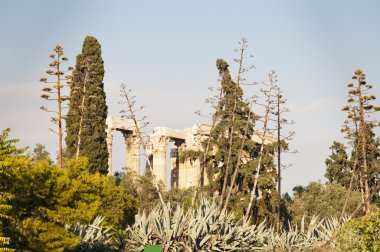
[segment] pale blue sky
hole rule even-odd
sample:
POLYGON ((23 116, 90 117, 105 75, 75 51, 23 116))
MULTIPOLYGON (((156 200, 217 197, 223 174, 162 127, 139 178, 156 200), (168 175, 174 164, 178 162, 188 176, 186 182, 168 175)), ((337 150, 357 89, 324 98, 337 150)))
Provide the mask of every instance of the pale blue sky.
MULTIPOLYGON (((339 110, 345 103, 346 85, 353 71, 360 66, 367 73, 368 81, 374 83, 374 94, 380 96, 380 28, 380 1, 300 1, 115 1, 1 1, 0 16, 0 130, 10 126, 13 131, 12 136, 20 138, 23 145, 45 144, 53 154, 56 150, 56 138, 49 131, 49 116, 37 108, 47 104, 39 98, 41 84, 37 81, 43 76, 49 60, 48 56, 56 44, 62 45, 73 66, 86 35, 94 35, 102 45, 106 72, 104 80, 110 115, 117 116, 120 107, 117 103, 120 83, 126 83, 132 88, 140 103, 146 106, 145 113, 153 126, 164 126, 181 129, 207 120, 197 117, 193 112, 199 109, 207 112, 208 106, 203 102, 210 94, 207 88, 216 84, 217 76, 215 61, 218 57, 230 61, 232 73, 236 69, 232 62, 237 42, 245 36, 249 43, 249 52, 255 56, 253 62, 256 68, 249 76, 252 81, 265 80, 267 73, 273 69, 277 71, 279 81, 292 112, 287 116, 297 122, 292 128, 297 134, 291 145, 301 152, 286 158, 293 166, 284 171, 284 189, 290 191, 293 186, 324 178, 324 162, 333 139, 342 139, 339 128, 344 120, 344 114, 339 110)), ((114 166, 121 167, 124 161, 121 135, 115 139, 114 166)), ((253 89, 246 92, 252 95, 253 89)))

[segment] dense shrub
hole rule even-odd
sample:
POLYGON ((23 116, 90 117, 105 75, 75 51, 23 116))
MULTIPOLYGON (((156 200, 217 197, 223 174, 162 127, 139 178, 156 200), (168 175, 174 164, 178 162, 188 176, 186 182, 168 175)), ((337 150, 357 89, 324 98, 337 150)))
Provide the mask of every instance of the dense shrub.
POLYGON ((380 209, 366 217, 362 217, 359 219, 355 219, 347 222, 339 233, 337 239, 338 248, 342 251, 380 251, 380 209))

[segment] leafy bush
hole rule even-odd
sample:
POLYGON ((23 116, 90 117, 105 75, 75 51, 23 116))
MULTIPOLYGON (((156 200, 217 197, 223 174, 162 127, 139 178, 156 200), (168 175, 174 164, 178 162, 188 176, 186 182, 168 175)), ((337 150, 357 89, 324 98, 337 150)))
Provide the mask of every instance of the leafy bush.
POLYGON ((344 225, 342 229, 339 233, 337 239, 337 246, 340 250, 345 251, 380 251, 380 209, 379 211, 374 212, 367 217, 362 217, 359 219, 352 220, 348 222, 344 225))
MULTIPOLYGON (((340 216, 345 201, 347 189, 340 185, 335 183, 329 183, 323 184, 319 182, 312 182, 305 188, 297 187, 292 190, 296 191, 294 199, 289 208, 293 223, 299 224, 304 215, 307 222, 311 220, 312 216, 318 216, 321 218, 336 217, 340 216)), ((352 192, 347 205, 346 212, 350 213, 354 211, 357 205, 361 203, 361 196, 359 192, 352 192)))

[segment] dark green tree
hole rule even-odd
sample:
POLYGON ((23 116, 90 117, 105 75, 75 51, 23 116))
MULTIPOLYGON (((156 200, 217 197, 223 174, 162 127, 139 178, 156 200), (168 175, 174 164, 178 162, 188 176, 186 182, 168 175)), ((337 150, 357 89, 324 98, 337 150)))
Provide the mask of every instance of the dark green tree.
MULTIPOLYGON (((348 117, 352 119, 355 125, 355 132, 359 140, 357 141, 361 146, 360 150, 362 160, 360 168, 360 172, 362 179, 365 203, 364 207, 366 215, 368 215, 370 210, 370 203, 369 201, 371 192, 369 186, 369 175, 367 155, 368 150, 367 147, 367 138, 368 126, 372 127, 378 124, 371 120, 370 114, 380 111, 380 106, 376 106, 371 103, 377 98, 369 93, 373 86, 367 82, 365 73, 361 69, 357 69, 352 77, 355 82, 348 83, 347 87, 349 88, 348 93, 348 105, 341 110, 348 112, 348 117)), ((356 153, 357 157, 360 153, 357 149, 356 153)))
POLYGON ((101 215, 105 217, 105 224, 110 226, 116 230, 121 230, 127 228, 127 225, 131 225, 134 221, 134 217, 138 210, 139 205, 136 199, 133 195, 128 193, 128 190, 125 186, 116 184, 116 178, 111 176, 107 176, 105 188, 103 189, 101 203, 99 211, 101 215))
MULTIPOLYGON (((272 146, 266 146, 262 152, 263 156, 259 165, 257 157, 262 146, 251 139, 254 134, 254 125, 256 118, 251 109, 249 102, 243 98, 243 90, 239 84, 242 77, 239 75, 245 71, 242 66, 238 73, 237 81, 232 80, 229 70, 229 64, 220 58, 217 62, 217 66, 221 80, 221 90, 222 94, 218 104, 219 108, 216 112, 217 117, 215 127, 211 136, 211 145, 214 149, 209 154, 207 161, 206 168, 208 175, 210 183, 209 187, 212 193, 217 191, 221 197, 225 197, 223 204, 223 208, 233 210, 238 217, 243 216, 247 205, 250 199, 250 190, 253 186, 256 169, 260 165, 260 170, 261 174, 258 180, 257 190, 258 196, 254 200, 251 215, 253 221, 268 219, 274 221, 277 204, 277 197, 274 179, 276 178, 276 170, 274 166, 273 157, 274 150, 272 146)), ((245 57, 241 55, 241 59, 245 57)))
POLYGON ((88 157, 90 164, 89 168, 90 172, 99 172, 106 175, 108 171, 108 154, 106 140, 106 128, 107 108, 103 82, 104 72, 103 60, 101 54, 101 47, 97 40, 91 36, 87 36, 84 41, 82 49, 82 53, 78 55, 75 68, 73 72, 73 81, 71 85, 69 111, 66 120, 66 127, 67 131, 66 142, 67 154, 71 157, 77 154, 77 149, 80 156, 88 157))
MULTIPOLYGON (((305 187, 298 186, 292 190, 296 192, 294 198, 289 207, 290 212, 294 223, 300 223, 304 216, 307 224, 309 222, 312 216, 318 216, 321 218, 334 216, 339 217, 345 201, 346 188, 336 183, 329 183, 323 184, 319 182, 312 182, 305 187)), ((361 196, 359 192, 353 192, 348 202, 347 209, 351 214, 361 201, 361 196)))
POLYGON ((38 143, 35 148, 34 148, 32 153, 31 154, 31 159, 34 161, 51 160, 50 158, 50 154, 47 150, 45 145, 38 143))
POLYGON ((329 181, 330 183, 334 182, 339 184, 347 188, 349 187, 352 169, 352 163, 351 163, 345 148, 344 144, 334 141, 332 146, 330 148, 332 152, 330 156, 325 160, 326 167, 326 171, 325 176, 329 181))
MULTIPOLYGON (((368 185, 369 189, 372 194, 370 198, 370 202, 380 204, 380 196, 376 193, 372 193, 379 190, 380 184, 380 139, 376 137, 371 124, 367 124, 366 129, 367 133, 366 134, 366 157, 368 168, 367 166, 368 172, 368 185)), ((356 154, 355 149, 361 150, 362 143, 360 141, 356 141, 357 147, 353 149, 352 160, 356 154)), ((363 163, 363 159, 362 152, 358 151, 358 163, 361 164, 363 163)), ((353 190, 357 187, 353 186, 353 190)))
MULTIPOLYGON (((217 66, 221 80, 221 84, 222 96, 218 104, 220 108, 217 112, 217 123, 211 138, 211 145, 216 151, 209 154, 207 172, 209 178, 216 178, 209 181, 212 192, 217 190, 222 197, 228 183, 229 185, 234 168, 237 163, 238 155, 242 141, 242 137, 245 133, 246 124, 249 120, 248 115, 250 110, 249 105, 243 98, 243 91, 240 86, 235 83, 232 79, 228 68, 229 66, 223 59, 217 59, 217 66), (227 181, 224 183, 225 177, 227 181)), ((248 169, 253 170, 249 163, 241 165, 237 178, 236 185, 242 192, 245 178, 244 170, 248 169)), ((254 147, 253 141, 248 137, 245 141, 243 149, 247 153, 253 153, 254 147)), ((253 123, 249 122, 247 136, 253 135, 253 123)))
MULTIPOLYGON (((259 118, 262 123, 261 131, 256 133, 257 137, 260 139, 257 154, 257 159, 255 172, 253 185, 250 193, 251 193, 245 216, 246 220, 250 217, 251 209, 256 197, 256 201, 260 197, 260 193, 268 196, 274 192, 277 196, 265 198, 267 207, 270 199, 280 198, 278 194, 275 190, 275 183, 277 179, 277 173, 273 161, 274 146, 272 146, 274 141, 277 147, 277 141, 271 138, 271 134, 273 131, 270 126, 270 121, 272 121, 271 115, 273 115, 273 109, 276 105, 276 97, 274 93, 278 87, 275 83, 277 82, 275 71, 271 71, 268 75, 269 80, 268 84, 263 83, 265 87, 260 90, 266 99, 264 104, 257 103, 257 105, 264 106, 264 113, 259 118), (265 183, 260 186, 263 180, 265 183)), ((271 212, 277 212, 278 208, 271 207, 271 212)))

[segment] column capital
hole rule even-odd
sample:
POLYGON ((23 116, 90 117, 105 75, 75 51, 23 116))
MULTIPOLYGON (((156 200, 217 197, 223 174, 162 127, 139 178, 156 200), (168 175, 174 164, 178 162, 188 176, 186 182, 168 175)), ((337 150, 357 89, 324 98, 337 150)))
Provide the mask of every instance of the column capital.
POLYGON ((169 140, 169 137, 162 135, 158 136, 154 136, 150 138, 150 142, 152 143, 152 148, 153 152, 166 152, 167 145, 169 140))

